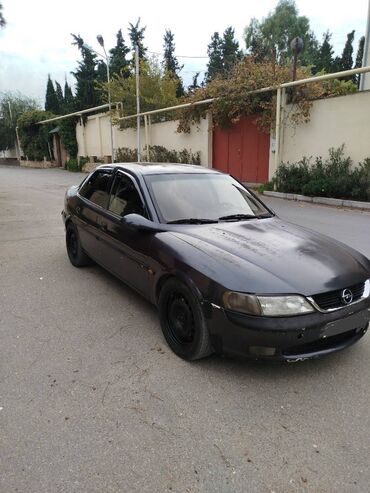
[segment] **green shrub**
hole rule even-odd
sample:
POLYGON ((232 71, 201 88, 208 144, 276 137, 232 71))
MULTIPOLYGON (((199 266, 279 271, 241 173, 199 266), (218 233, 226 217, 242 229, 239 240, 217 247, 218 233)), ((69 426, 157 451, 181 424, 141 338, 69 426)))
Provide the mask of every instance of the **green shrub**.
POLYGON ((162 163, 162 162, 173 163, 191 164, 200 165, 201 163, 200 156, 200 152, 193 153, 185 148, 180 151, 166 149, 164 146, 157 146, 149 146, 149 158, 151 162, 155 162, 162 163))
POLYGON ((277 190, 286 193, 301 193, 302 188, 304 184, 308 182, 310 172, 309 167, 310 159, 303 156, 302 160, 297 163, 287 164, 281 163, 276 172, 275 179, 277 190))
POLYGON ((370 201, 370 158, 366 158, 364 161, 360 162, 357 168, 353 172, 353 180, 352 197, 356 200, 361 200, 370 201))
POLYGON ((272 180, 257 187, 257 192, 262 193, 265 191, 273 191, 274 189, 274 180, 272 180))
MULTIPOLYGON (((154 146, 149 146, 149 161, 156 163, 176 163, 201 165, 200 151, 193 153, 185 148, 180 151, 173 150, 169 150, 163 146, 156 145, 154 146)), ((116 150, 116 157, 115 162, 137 162, 137 151, 124 147, 116 150)), ((146 158, 146 147, 141 158, 146 158)))
POLYGON ((274 180, 278 191, 286 193, 296 193, 311 196, 321 196, 345 199, 365 200, 370 200, 370 158, 365 159, 358 167, 353 169, 351 157, 345 156, 344 149, 344 145, 336 149, 329 148, 329 156, 325 161, 321 157, 317 157, 312 165, 311 158, 304 157, 299 163, 288 164, 282 163, 278 168, 274 180))
POLYGON ((79 172, 80 170, 80 166, 78 160, 75 158, 71 158, 65 162, 68 171, 75 172, 79 172))
POLYGON ((122 147, 124 148, 118 148, 115 152, 116 155, 115 162, 137 162, 137 151, 126 147, 122 147))
POLYGON ((85 164, 89 162, 89 158, 87 157, 81 156, 77 159, 78 158, 71 158, 66 161, 65 165, 67 170, 73 172, 80 172, 82 171, 85 164))
POLYGON ((89 158, 88 157, 80 156, 79 161, 79 170, 82 171, 85 164, 89 162, 89 158))
POLYGON ((300 193, 304 195, 311 196, 330 196, 330 186, 328 186, 328 180, 324 178, 318 178, 316 179, 312 179, 302 186, 300 193))

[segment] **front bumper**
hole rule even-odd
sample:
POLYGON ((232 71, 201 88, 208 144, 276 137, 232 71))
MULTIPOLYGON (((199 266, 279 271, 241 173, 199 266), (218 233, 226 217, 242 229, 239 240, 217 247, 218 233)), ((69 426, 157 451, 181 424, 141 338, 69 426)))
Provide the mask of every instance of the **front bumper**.
POLYGON ((215 350, 219 353, 252 358, 278 360, 295 361, 312 358, 341 350, 355 343, 366 333, 370 318, 370 298, 359 303, 330 313, 323 313, 317 312, 305 315, 289 317, 259 317, 228 311, 211 303, 205 303, 204 310, 208 323, 210 333, 215 350))

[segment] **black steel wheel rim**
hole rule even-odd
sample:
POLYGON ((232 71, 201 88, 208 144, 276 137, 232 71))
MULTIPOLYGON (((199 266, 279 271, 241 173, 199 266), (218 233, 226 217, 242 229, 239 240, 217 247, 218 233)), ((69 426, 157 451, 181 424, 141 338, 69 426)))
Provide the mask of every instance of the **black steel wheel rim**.
POLYGON ((78 243, 76 235, 74 231, 70 231, 68 235, 68 250, 73 257, 76 257, 78 250, 78 243))
POLYGON ((166 319, 167 317, 167 324, 171 338, 177 343, 183 345, 189 345, 194 341, 195 333, 195 322, 192 309, 189 303, 183 295, 175 292, 168 297, 166 319))

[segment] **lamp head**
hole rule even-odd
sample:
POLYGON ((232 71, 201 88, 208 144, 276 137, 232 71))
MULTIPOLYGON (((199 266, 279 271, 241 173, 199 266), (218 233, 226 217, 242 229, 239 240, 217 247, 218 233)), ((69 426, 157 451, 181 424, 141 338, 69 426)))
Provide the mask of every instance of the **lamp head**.
POLYGON ((298 54, 302 51, 304 43, 302 38, 298 37, 295 37, 291 42, 290 46, 291 46, 292 51, 297 54, 298 54))

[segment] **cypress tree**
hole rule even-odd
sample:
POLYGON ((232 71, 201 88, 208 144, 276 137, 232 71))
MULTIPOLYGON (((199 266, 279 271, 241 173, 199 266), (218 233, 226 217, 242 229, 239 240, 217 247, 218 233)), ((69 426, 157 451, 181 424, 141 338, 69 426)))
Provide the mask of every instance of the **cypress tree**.
POLYGON ((211 41, 207 49, 207 53, 209 57, 207 68, 206 78, 207 82, 213 79, 217 75, 222 74, 223 70, 223 43, 218 32, 214 32, 211 38, 211 41))
POLYGON ((239 48, 239 44, 235 37, 234 29, 230 25, 224 32, 221 47, 222 58, 223 70, 224 75, 226 76, 235 64, 240 60, 242 56, 241 52, 239 48))
POLYGON ((116 46, 110 50, 110 70, 111 74, 122 74, 125 78, 129 77, 130 73, 129 68, 129 61, 125 58, 130 51, 129 47, 125 43, 122 33, 122 31, 120 28, 116 36, 116 46))
POLYGON ((97 63, 96 55, 84 44, 84 41, 81 36, 72 34, 74 40, 72 44, 78 47, 82 57, 82 61, 79 61, 76 71, 71 73, 75 76, 77 82, 76 87, 76 94, 75 98, 78 109, 86 109, 97 106, 101 103, 101 99, 95 85, 98 74, 96 67, 97 63))
POLYGON ((146 26, 140 28, 140 16, 136 24, 129 23, 129 28, 128 30, 133 52, 136 48, 137 45, 139 48, 139 60, 146 60, 146 53, 147 49, 143 44, 145 29, 146 31, 146 26))
POLYGON ((328 30, 323 36, 323 41, 319 49, 318 58, 316 65, 316 71, 325 70, 326 74, 332 72, 333 68, 333 55, 334 51, 333 47, 330 42, 332 34, 328 30))
POLYGON ((57 95, 52 81, 49 73, 48 78, 47 87, 46 91, 45 102, 45 110, 51 112, 55 114, 59 114, 60 108, 59 110, 59 105, 57 95))
POLYGON ((64 112, 64 98, 62 88, 59 82, 55 81, 55 85, 56 91, 55 89, 57 99, 58 101, 58 114, 63 114, 64 112))
MULTIPOLYGON (((99 59, 98 61, 97 59, 96 72, 96 81, 100 83, 106 83, 107 81, 107 70, 106 61, 101 59, 99 59)), ((112 74, 109 75, 112 76, 112 74)))
POLYGON ((66 79, 64 87, 64 107, 67 113, 68 112, 72 112, 74 109, 74 97, 71 88, 66 79))
POLYGON ((184 95, 184 89, 182 81, 178 73, 182 70, 183 66, 180 66, 178 61, 174 54, 175 50, 174 35, 170 30, 166 30, 164 37, 164 56, 163 65, 168 75, 172 78, 177 80, 176 96, 180 97, 184 95))
POLYGON ((352 69, 353 63, 353 43, 355 31, 354 30, 347 34, 347 39, 343 50, 342 55, 339 60, 339 64, 338 69, 341 71, 348 70, 352 69))
POLYGON ((242 56, 238 41, 235 39, 234 30, 230 25, 224 32, 222 37, 220 37, 219 33, 215 32, 211 38, 211 42, 208 46, 207 52, 209 57, 209 60, 207 68, 206 80, 209 81, 217 75, 220 75, 226 77, 234 65, 241 60, 242 56))
MULTIPOLYGON (((355 68, 358 68, 362 67, 364 53, 365 37, 366 36, 362 36, 359 41, 358 48, 356 56, 355 64, 355 68)), ((354 81, 357 85, 359 88, 360 78, 361 76, 362 75, 358 74, 354 76, 354 81)))

